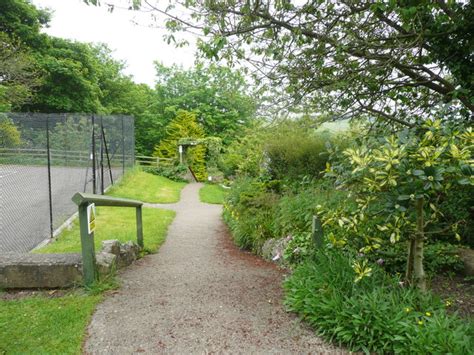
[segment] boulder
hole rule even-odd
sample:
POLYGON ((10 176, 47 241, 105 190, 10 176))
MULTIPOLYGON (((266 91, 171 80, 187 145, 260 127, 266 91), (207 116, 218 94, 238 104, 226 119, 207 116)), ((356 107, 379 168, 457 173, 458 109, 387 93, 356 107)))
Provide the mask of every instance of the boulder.
POLYGON ((121 243, 117 240, 106 240, 102 242, 102 248, 101 252, 103 252, 113 254, 117 256, 121 255, 120 254, 121 243))
POLYGON ((284 264, 283 254, 291 238, 290 236, 278 239, 274 238, 267 240, 262 247, 261 253, 264 259, 274 262, 278 264, 284 264))
POLYGON ((127 266, 133 263, 137 258, 138 257, 140 248, 137 244, 131 241, 128 242, 120 245, 120 251, 118 259, 118 266, 119 268, 127 266))

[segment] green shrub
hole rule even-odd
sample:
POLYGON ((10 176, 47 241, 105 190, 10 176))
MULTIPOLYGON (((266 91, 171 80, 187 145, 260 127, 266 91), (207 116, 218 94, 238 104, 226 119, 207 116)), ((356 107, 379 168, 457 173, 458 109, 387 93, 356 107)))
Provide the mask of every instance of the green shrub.
POLYGON ((154 167, 143 167, 143 170, 152 174, 162 176, 174 181, 180 182, 184 182, 186 181, 184 177, 188 172, 187 166, 183 164, 171 164, 169 165, 161 165, 154 167))
POLYGON ((325 186, 324 184, 318 183, 318 184, 294 193, 287 194, 281 198, 275 215, 274 226, 275 235, 284 236, 299 231, 310 231, 313 215, 317 214, 318 210, 318 206, 324 205, 326 208, 330 209, 335 207, 342 203, 347 202, 347 193, 344 191, 336 190, 331 186, 325 186))
POLYGON ((289 241, 284 252, 284 256, 285 260, 291 263, 299 262, 312 253, 314 249, 314 244, 311 233, 313 216, 317 214, 319 206, 323 205, 327 208, 332 208, 347 200, 347 192, 335 190, 332 186, 326 186, 322 182, 302 190, 298 192, 285 195, 280 199, 274 215, 273 226, 273 233, 275 237, 280 237, 289 236, 289 241))
POLYGON ((336 250, 325 250, 298 267, 284 284, 286 294, 285 303, 289 310, 298 313, 315 328, 318 334, 333 342, 347 346, 349 350, 380 353, 442 353, 461 354, 468 353, 473 347, 474 331, 473 324, 460 319, 455 315, 448 315, 441 301, 430 294, 424 294, 414 289, 401 287, 395 279, 391 279, 376 265, 372 265, 372 275, 363 278, 358 282, 354 282, 356 274, 351 266, 353 259, 336 250))
MULTIPOLYGON (((451 272, 456 273, 463 270, 463 263, 458 254, 458 246, 452 244, 440 242, 430 242, 425 245, 424 256, 424 261, 425 271, 432 276, 439 273, 451 272)), ((387 271, 393 274, 399 273, 403 273, 406 267, 406 252, 407 246, 402 243, 396 243, 398 244, 388 245, 377 253, 373 254, 372 259, 382 259, 384 267, 387 271)))
POLYGON ((268 160, 267 164, 267 168, 273 179, 287 179, 292 180, 299 179, 304 176, 315 178, 321 177, 321 172, 324 171, 329 156, 326 144, 331 137, 327 134, 316 134, 306 130, 300 129, 295 130, 282 130, 278 132, 271 138, 267 140, 265 148, 266 156, 268 160))
MULTIPOLYGON (((464 185, 466 186, 453 185, 447 194, 443 195, 439 207, 440 211, 444 214, 440 218, 439 224, 435 225, 432 229, 443 229, 447 225, 452 225, 458 222, 458 232, 462 243, 474 248, 474 185, 464 185)), ((456 242, 452 236, 453 235, 435 235, 437 240, 444 240, 450 242, 456 242)))
POLYGON ((264 173, 263 164, 264 155, 263 150, 264 142, 268 132, 260 127, 263 125, 259 122, 255 122, 251 127, 245 128, 243 133, 239 138, 235 140, 226 148, 225 153, 219 157, 218 168, 224 173, 225 177, 229 177, 237 175, 252 177, 259 177, 264 173))
POLYGON ((262 246, 265 241, 273 236, 272 231, 272 224, 275 207, 278 201, 278 195, 273 192, 269 184, 248 178, 238 180, 234 183, 228 195, 224 204, 224 219, 230 228, 235 241, 239 247, 259 253, 262 246))
POLYGON ((357 196, 358 209, 350 213, 340 210, 338 214, 333 214, 331 222, 345 228, 347 235, 365 244, 363 252, 379 249, 384 245, 410 240, 407 257, 406 279, 423 290, 426 286, 423 259, 425 239, 432 241, 441 235, 449 233, 455 239, 461 239, 457 229, 462 221, 456 218, 443 225, 440 218, 444 215, 441 209, 442 198, 449 195, 455 185, 463 188, 474 183, 474 170, 472 166, 472 143, 474 137, 472 127, 443 122, 439 119, 426 121, 416 129, 408 129, 386 136, 368 136, 357 146, 343 151, 346 161, 338 161, 326 174, 334 176, 357 196), (383 223, 370 225, 375 215, 383 219, 383 223))
MULTIPOLYGON (((0 148, 13 148, 17 147, 21 145, 21 134, 17 126, 13 122, 10 118, 3 114, 0 114, 0 148)), ((0 97, 1 99, 1 94, 0 97)))

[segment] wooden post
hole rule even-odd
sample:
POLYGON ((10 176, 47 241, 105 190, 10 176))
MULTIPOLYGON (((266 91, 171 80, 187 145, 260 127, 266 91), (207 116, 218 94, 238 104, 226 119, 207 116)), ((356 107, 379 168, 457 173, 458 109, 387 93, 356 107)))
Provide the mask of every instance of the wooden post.
POLYGON ((137 235, 137 243, 143 250, 144 246, 143 236, 142 217, 142 207, 140 206, 138 207, 136 207, 136 215, 137 235))
POLYGON ((321 223, 319 219, 316 215, 313 215, 312 226, 312 237, 315 244, 317 248, 320 248, 323 244, 323 231, 321 223))
POLYGON ((80 204, 78 209, 79 209, 80 234, 81 238, 82 254, 82 259, 84 282, 86 286, 90 286, 97 279, 96 262, 95 256, 94 237, 94 233, 88 234, 88 221, 87 210, 88 204, 80 204))

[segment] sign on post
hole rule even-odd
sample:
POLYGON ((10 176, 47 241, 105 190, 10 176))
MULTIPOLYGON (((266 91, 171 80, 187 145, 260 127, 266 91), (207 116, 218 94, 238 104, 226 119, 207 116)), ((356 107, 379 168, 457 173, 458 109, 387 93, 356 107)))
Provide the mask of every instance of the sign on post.
POLYGON ((88 234, 90 234, 94 232, 96 224, 96 213, 95 204, 91 204, 87 206, 87 218, 88 230, 88 234))

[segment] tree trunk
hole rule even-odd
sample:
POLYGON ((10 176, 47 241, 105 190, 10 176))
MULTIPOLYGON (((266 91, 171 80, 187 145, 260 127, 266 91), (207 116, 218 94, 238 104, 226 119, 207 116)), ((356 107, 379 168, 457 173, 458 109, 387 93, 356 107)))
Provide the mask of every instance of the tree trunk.
POLYGON ((415 285, 422 291, 426 291, 426 279, 423 264, 424 238, 424 198, 419 198, 416 202, 416 216, 417 228, 414 240, 413 251, 412 249, 413 257, 413 280, 415 285))

